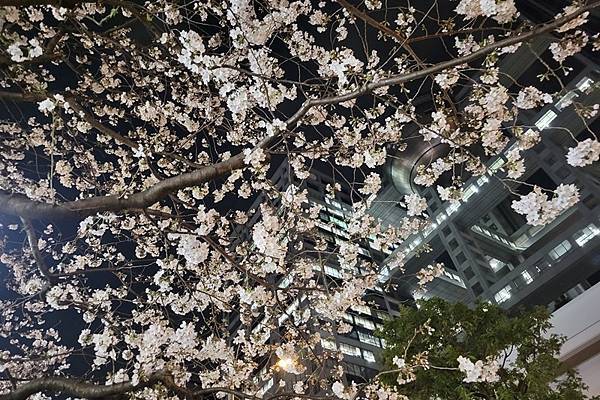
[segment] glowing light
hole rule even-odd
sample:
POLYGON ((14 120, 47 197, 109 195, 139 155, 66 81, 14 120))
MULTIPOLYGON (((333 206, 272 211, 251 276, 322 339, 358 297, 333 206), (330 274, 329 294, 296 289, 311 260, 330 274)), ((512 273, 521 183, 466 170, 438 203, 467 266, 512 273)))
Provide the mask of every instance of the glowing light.
POLYGON ((286 371, 292 369, 295 363, 295 361, 291 358, 285 357, 287 358, 283 358, 279 359, 275 365, 281 369, 282 369, 286 371))

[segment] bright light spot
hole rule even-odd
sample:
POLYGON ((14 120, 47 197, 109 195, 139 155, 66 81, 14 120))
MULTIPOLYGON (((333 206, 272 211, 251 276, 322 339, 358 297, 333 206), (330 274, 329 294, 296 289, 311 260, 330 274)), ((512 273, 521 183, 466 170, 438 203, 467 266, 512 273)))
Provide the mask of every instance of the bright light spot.
POLYGON ((492 257, 491 259, 490 257, 489 264, 491 268, 492 268, 494 272, 496 272, 502 268, 505 264, 499 260, 496 259, 492 257))
MULTIPOLYGON (((427 294, 419 290, 416 290, 412 292, 412 295, 415 300, 419 300, 422 299, 426 300, 430 298, 427 294)), ((420 306, 418 303, 416 304, 417 308, 420 308, 420 306)))
POLYGON ((286 357, 286 358, 279 359, 276 364, 277 368, 278 366, 279 368, 287 371, 287 370, 292 369, 295 363, 293 359, 289 358, 286 357))

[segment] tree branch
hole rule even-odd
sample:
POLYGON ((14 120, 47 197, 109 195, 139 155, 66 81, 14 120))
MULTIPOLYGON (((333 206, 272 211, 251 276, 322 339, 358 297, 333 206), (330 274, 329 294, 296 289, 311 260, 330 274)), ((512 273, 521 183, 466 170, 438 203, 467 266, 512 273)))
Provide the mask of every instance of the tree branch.
POLYGON ((306 102, 287 122, 294 125, 307 113, 310 108, 315 106, 335 104, 353 100, 362 95, 383 87, 398 85, 426 77, 431 74, 462 65, 476 60, 491 53, 500 48, 507 47, 530 40, 538 36, 556 29, 584 13, 592 10, 600 6, 600 1, 596 1, 585 6, 579 8, 574 12, 550 22, 538 26, 534 29, 522 34, 507 38, 481 48, 473 53, 436 64, 420 70, 405 74, 397 74, 384 79, 366 84, 356 90, 340 95, 317 99, 312 99, 306 102))
MULTIPOLYGON (((105 211, 121 212, 129 210, 146 208, 180 189, 198 185, 226 175, 244 166, 244 153, 240 153, 227 160, 186 173, 166 179, 145 190, 126 197, 114 195, 93 197, 57 205, 33 201, 23 196, 0 193, 0 211, 11 215, 24 217, 29 219, 44 218, 81 218, 105 211)), ((293 129, 311 108, 316 106, 336 104, 352 100, 380 88, 396 85, 423 78, 435 73, 471 62, 489 54, 498 49, 514 45, 551 31, 576 18, 583 13, 600 6, 600 0, 579 8, 572 13, 540 26, 528 32, 504 39, 484 47, 468 55, 449 60, 411 73, 394 75, 375 82, 368 83, 353 91, 339 95, 317 99, 308 99, 286 122, 286 128, 293 129)), ((278 135, 263 139, 256 147, 266 148, 272 144, 278 135)))
MULTIPOLYGON (((70 378, 58 377, 47 377, 32 380, 19 386, 10 392, 0 396, 0 400, 24 400, 33 394, 42 392, 51 393, 59 393, 70 396, 92 399, 106 398, 136 391, 160 383, 170 390, 186 398, 195 399, 201 399, 207 395, 219 393, 226 393, 240 399, 262 400, 259 397, 226 387, 215 387, 190 390, 177 386, 168 372, 158 372, 134 386, 131 382, 127 382, 105 385, 85 382, 70 378)), ((266 398, 268 399, 300 397, 315 400, 322 400, 333 399, 328 396, 315 396, 292 393, 282 393, 266 398)))
POLYGON ((54 53, 54 49, 55 49, 58 43, 63 37, 65 35, 65 31, 61 30, 50 40, 40 56, 18 62, 14 61, 10 58, 0 54, 0 66, 13 65, 21 64, 22 65, 31 65, 44 64, 50 62, 55 61, 61 58, 63 56, 59 53, 54 53))
MULTIPOLYGON (((109 137, 113 138, 116 142, 129 147, 134 150, 139 148, 139 144, 128 138, 122 135, 113 129, 101 123, 89 112, 82 107, 76 100, 75 96, 68 96, 65 98, 73 110, 80 114, 86 122, 99 131, 109 137)), ((40 102, 48 98, 53 96, 53 94, 39 92, 33 93, 24 93, 8 91, 0 91, 0 98, 17 102, 40 102)), ((201 164, 195 163, 183 157, 173 153, 163 152, 154 152, 155 155, 174 159, 194 168, 203 168, 201 164)))
POLYGON ((135 386, 130 382, 126 382, 109 385, 102 385, 79 381, 74 379, 59 377, 49 377, 32 380, 24 384, 20 385, 15 389, 8 393, 0 396, 0 400, 24 400, 33 394, 41 392, 60 393, 76 397, 89 398, 104 398, 138 390, 158 383, 162 383, 167 377, 163 374, 159 373, 152 376, 135 386))
MULTIPOLYGON (((244 166, 244 155, 240 153, 227 160, 186 173, 163 180, 147 189, 128 196, 111 195, 107 196, 99 196, 68 202, 58 205, 31 200, 22 195, 14 194, 0 193, 0 211, 7 214, 32 219, 47 218, 51 219, 64 218, 73 218, 80 219, 105 211, 120 212, 135 209, 142 209, 150 206, 168 195, 181 189, 198 185, 226 175, 244 166)), ((270 142, 265 139, 262 143, 264 147, 270 142)))
POLYGON ((63 55, 56 53, 50 54, 44 54, 37 57, 31 59, 27 59, 19 62, 14 61, 8 57, 0 55, 0 66, 15 65, 32 65, 43 64, 60 59, 63 55))
POLYGON ((26 93, 7 91, 0 91, 0 98, 16 102, 40 102, 46 99, 47 97, 45 94, 37 92, 30 92, 26 93))
MULTIPOLYGON (((345 0, 337 0, 339 4, 343 6, 352 16, 361 20, 373 27, 384 35, 390 36, 398 42, 402 48, 406 50, 410 56, 414 59, 420 68, 425 68, 425 64, 408 42, 407 38, 402 33, 387 26, 381 23, 345 0)), ((457 114, 456 108, 446 88, 442 88, 442 92, 444 97, 452 108, 455 115, 457 114)), ((430 76, 432 80, 434 78, 430 76)))
POLYGON ((389 36, 394 38, 401 43, 407 39, 399 32, 381 23, 367 14, 361 11, 356 7, 351 4, 345 0, 336 0, 341 5, 353 16, 362 20, 374 28, 389 36))
POLYGON ((73 109, 73 110, 81 115, 85 121, 102 133, 114 139, 118 143, 125 145, 133 149, 136 149, 140 146, 132 140, 128 138, 123 136, 114 130, 108 127, 101 123, 82 107, 76 102, 74 97, 65 97, 65 99, 73 109))
POLYGON ((27 219, 21 218, 28 240, 29 245, 32 252, 33 257, 40 272, 43 277, 50 283, 54 281, 55 277, 51 273, 39 249, 37 236, 36 236, 34 228, 31 222, 27 219))

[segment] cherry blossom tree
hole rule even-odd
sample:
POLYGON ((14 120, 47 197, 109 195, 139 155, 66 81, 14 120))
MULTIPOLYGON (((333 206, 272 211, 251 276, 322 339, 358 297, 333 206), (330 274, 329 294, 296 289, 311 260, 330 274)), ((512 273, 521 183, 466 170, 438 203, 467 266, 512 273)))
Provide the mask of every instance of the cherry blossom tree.
MULTIPOLYGON (((575 2, 550 20, 536 25, 521 18, 513 0, 444 0, 390 4, 381 1, 239 0, 226 1, 0 0, 2 121, 0 125, 0 205, 3 284, 1 310, 0 399, 46 398, 61 393, 72 398, 100 398, 125 395, 135 398, 193 398, 230 395, 239 398, 402 398, 399 392, 378 380, 361 385, 345 383, 338 351, 320 351, 321 332, 344 332, 344 310, 364 303, 363 293, 377 284, 378 263, 360 259, 358 243, 369 238, 386 250, 428 225, 424 199, 415 194, 401 200, 409 212, 396 226, 384 226, 367 212, 383 182, 378 171, 392 153, 399 157, 414 140, 405 131, 416 126, 417 140, 445 142, 450 151, 416 173, 415 184, 437 187, 442 200, 460 202, 462 178, 487 173, 485 161, 503 152, 511 137, 519 142, 504 170, 493 173, 503 183, 518 181, 524 171, 522 152, 540 142, 540 131, 523 123, 522 112, 541 107, 556 96, 539 87, 518 85, 497 68, 502 58, 542 36, 552 37, 551 60, 542 60, 548 76, 562 84, 571 57, 584 50, 596 51, 600 46, 599 37, 588 31, 587 18, 600 2, 575 2), (308 201, 307 191, 294 183, 283 189, 270 180, 271 171, 283 160, 289 163, 293 183, 306 180, 316 164, 328 166, 339 182, 326 188, 331 195, 349 185, 354 204, 346 242, 332 245, 320 236, 316 223, 321 206, 308 201), (266 394, 254 379, 262 368, 261 379, 275 378, 278 386, 266 394), (325 278, 324 267, 334 262, 343 279, 325 278), (422 111, 419 98, 431 102, 434 111, 422 111), (438 182, 443 173, 453 176, 450 187, 438 182), (467 97, 457 101, 456 91, 467 88, 467 97), (305 376, 292 386, 286 376, 305 376), (259 208, 248 206, 259 198, 259 208), (240 327, 230 329, 236 317, 240 327)), ((554 192, 537 186, 512 205, 533 225, 546 224, 578 201, 578 187, 563 183, 554 192)), ((579 168, 599 161, 600 145, 593 131, 592 138, 574 142, 565 158, 579 168)), ((423 287, 442 271, 438 265, 425 267, 417 276, 423 287)), ((583 121, 596 113, 598 108, 572 104, 583 121)), ((401 265, 402 259, 392 254, 390 264, 401 265)))

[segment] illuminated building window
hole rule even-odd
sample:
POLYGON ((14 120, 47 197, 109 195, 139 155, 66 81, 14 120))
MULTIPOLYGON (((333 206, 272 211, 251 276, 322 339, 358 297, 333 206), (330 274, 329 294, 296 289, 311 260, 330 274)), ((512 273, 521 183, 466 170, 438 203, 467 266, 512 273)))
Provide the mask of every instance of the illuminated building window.
POLYGON ((358 357, 361 357, 361 352, 360 348, 344 343, 340 343, 339 348, 341 352, 347 355, 358 357))
POLYGON ((576 88, 582 92, 587 93, 585 94, 589 93, 590 89, 591 89, 594 82, 594 80, 588 77, 584 77, 576 84, 576 88))
POLYGON ((325 266, 324 269, 325 273, 330 276, 337 278, 341 278, 341 272, 337 269, 330 266, 325 266))
POLYGON ((496 259, 497 258, 490 257, 489 261, 488 262, 493 271, 496 272, 502 268, 502 267, 506 264, 501 261, 496 259))
POLYGON ((470 184, 464 191, 462 197, 463 201, 467 201, 471 196, 479 191, 479 190, 475 184, 470 184))
POLYGON ((533 279, 531 275, 528 271, 523 271, 521 274, 521 275, 524 280, 526 284, 530 284, 533 280, 533 279))
POLYGON ((556 119, 557 115, 554 111, 550 110, 548 110, 543 116, 539 118, 537 122, 535 124, 538 128, 538 129, 542 130, 546 128, 556 119))
POLYGON ((576 233, 575 232, 574 238, 576 243, 582 248, 585 244, 596 236, 600 234, 600 229, 592 223, 588 225, 584 228, 576 233))
POLYGON ((503 158, 499 158, 491 164, 489 168, 492 171, 490 172, 494 172, 501 168, 505 163, 505 161, 503 158))
POLYGON ((371 320, 355 315, 354 318, 355 324, 363 327, 370 330, 374 330, 375 329, 375 325, 371 320))
POLYGON ((561 98, 556 104, 556 108, 560 111, 561 111, 570 105, 572 102, 578 95, 575 91, 570 91, 561 98))
POLYGON ((565 240, 562 242, 550 251, 549 254, 552 259, 557 260, 569 251, 572 247, 571 243, 567 240, 565 240))
POLYGON ((274 379, 272 378, 267 382, 266 382, 264 386, 259 390, 259 394, 264 394, 272 387, 274 383, 274 379))
POLYGON ((358 332, 358 335, 359 341, 378 347, 382 347, 380 343, 379 338, 369 334, 361 332, 358 332))
POLYGON ((363 314, 369 315, 373 314, 371 312, 371 310, 368 306, 362 305, 352 305, 351 308, 353 310, 363 314))
POLYGON ((282 323, 286 321, 293 312, 298 308, 300 301, 296 300, 289 306, 287 308, 284 314, 281 315, 278 319, 278 324, 280 327, 282 323))
POLYGON ((373 352, 367 350, 363 350, 363 358, 368 362, 372 362, 373 364, 376 360, 375 359, 374 353, 371 353, 373 352))
POLYGON ((511 288, 510 286, 506 286, 495 294, 494 298, 497 303, 499 304, 511 298, 511 288))

